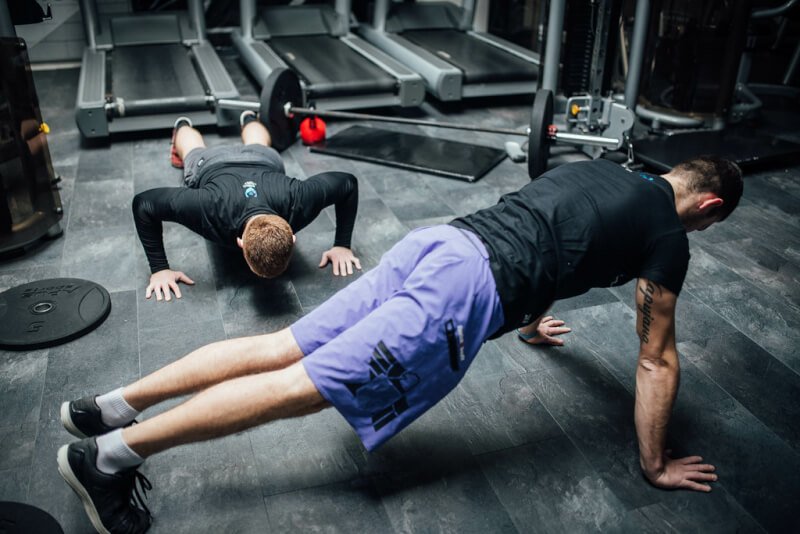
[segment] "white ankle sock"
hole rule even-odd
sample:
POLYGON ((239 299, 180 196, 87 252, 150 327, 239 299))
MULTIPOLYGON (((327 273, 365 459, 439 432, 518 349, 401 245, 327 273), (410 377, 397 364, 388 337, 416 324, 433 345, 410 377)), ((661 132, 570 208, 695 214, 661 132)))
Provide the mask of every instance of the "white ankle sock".
POLYGON ((96 461, 96 467, 101 471, 107 474, 114 474, 122 470, 140 465, 144 460, 124 442, 122 435, 122 429, 118 429, 107 434, 100 436, 96 439, 98 451, 96 461))
POLYGON ((123 388, 119 388, 106 394, 98 396, 96 402, 101 411, 101 419, 104 424, 114 427, 118 427, 126 425, 135 419, 140 413, 129 405, 124 399, 122 394, 123 388))

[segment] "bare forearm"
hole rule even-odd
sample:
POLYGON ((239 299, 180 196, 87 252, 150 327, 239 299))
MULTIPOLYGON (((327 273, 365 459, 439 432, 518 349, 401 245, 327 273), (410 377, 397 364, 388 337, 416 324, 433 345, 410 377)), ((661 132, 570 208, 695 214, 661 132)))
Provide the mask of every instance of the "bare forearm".
POLYGON ((679 370, 676 353, 657 357, 651 357, 640 355, 636 378, 635 422, 639 445, 641 466, 647 476, 651 477, 663 468, 665 443, 668 423, 679 384, 679 370))

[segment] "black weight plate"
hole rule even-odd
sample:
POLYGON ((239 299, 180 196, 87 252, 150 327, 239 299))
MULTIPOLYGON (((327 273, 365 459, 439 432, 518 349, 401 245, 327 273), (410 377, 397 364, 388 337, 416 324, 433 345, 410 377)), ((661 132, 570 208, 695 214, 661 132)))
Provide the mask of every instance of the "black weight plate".
POLYGON ((549 157, 549 152, 551 140, 548 135, 548 128, 553 122, 553 93, 549 90, 539 90, 536 94, 532 108, 528 148, 528 163, 529 177, 533 180, 546 171, 549 157))
POLYGON ((48 513, 38 508, 27 504, 7 501, 2 501, 0 504, 0 532, 10 534, 26 534, 30 533, 45 534, 63 534, 64 531, 57 521, 48 513))
POLYGON ((289 102, 296 107, 303 107, 303 94, 299 79, 291 69, 279 68, 272 71, 265 81, 262 89, 260 101, 260 118, 269 131, 272 141, 272 147, 279 151, 283 151, 295 142, 299 126, 299 121, 285 115, 284 105, 289 102))
POLYGON ((0 348, 16 350, 27 350, 48 347, 63 343, 81 336, 99 326, 110 313, 111 303, 109 294, 102 286, 90 281, 71 278, 61 278, 43 280, 14 287, 0 294, 0 348))

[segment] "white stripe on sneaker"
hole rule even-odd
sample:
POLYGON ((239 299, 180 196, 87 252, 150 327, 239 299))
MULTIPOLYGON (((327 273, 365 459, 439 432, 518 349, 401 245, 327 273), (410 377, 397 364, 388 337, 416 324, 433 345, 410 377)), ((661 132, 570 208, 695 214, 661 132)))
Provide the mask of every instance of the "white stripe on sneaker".
POLYGON ((70 402, 64 402, 61 406, 60 412, 60 416, 62 424, 67 431, 74 436, 83 439, 88 437, 79 430, 72 420, 70 414, 70 402))

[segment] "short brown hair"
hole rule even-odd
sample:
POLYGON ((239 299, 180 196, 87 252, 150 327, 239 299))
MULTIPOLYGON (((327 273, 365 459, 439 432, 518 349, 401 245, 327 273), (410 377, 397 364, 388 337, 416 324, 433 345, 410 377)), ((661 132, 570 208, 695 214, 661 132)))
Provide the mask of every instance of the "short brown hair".
POLYGON ((691 192, 711 192, 723 200, 723 204, 715 208, 719 215, 718 221, 724 220, 736 208, 743 193, 743 178, 742 171, 736 163, 720 157, 711 155, 703 155, 685 161, 675 166, 673 172, 683 175, 686 180, 686 184, 691 192))
POLYGON ((259 276, 267 278, 273 278, 283 273, 287 268, 292 252, 294 243, 292 230, 287 221, 276 215, 258 215, 249 220, 242 235, 244 257, 253 272, 259 276))

